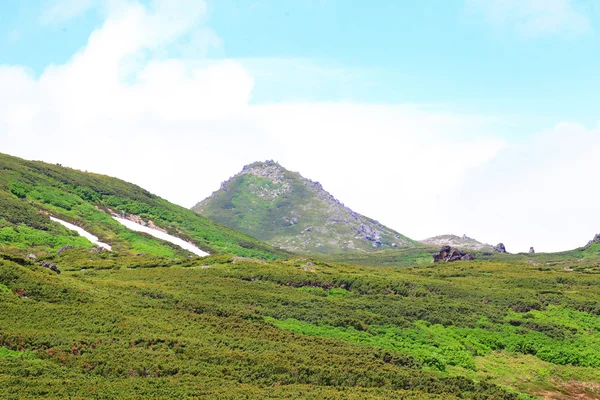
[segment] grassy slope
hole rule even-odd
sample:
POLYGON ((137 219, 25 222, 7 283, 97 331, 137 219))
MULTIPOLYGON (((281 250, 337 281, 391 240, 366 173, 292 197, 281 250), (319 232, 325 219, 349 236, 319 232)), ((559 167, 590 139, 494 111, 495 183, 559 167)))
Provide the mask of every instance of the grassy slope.
POLYGON ((478 261, 405 267, 362 267, 302 259, 272 262, 238 262, 222 256, 200 261, 189 260, 169 268, 119 268, 119 264, 132 267, 125 258, 107 270, 90 264, 86 271, 68 267, 80 256, 75 252, 62 261, 63 274, 55 275, 16 258, 0 260, 0 337, 0 397, 12 395, 54 397, 174 397, 279 398, 283 397, 320 398, 432 398, 515 398, 511 393, 549 394, 557 398, 578 394, 590 399, 600 396, 596 382, 600 381, 600 246, 593 246, 576 254, 586 256, 574 271, 565 271, 563 265, 538 266, 508 257, 478 261))
MULTIPOLYGON (((348 251, 374 251, 373 243, 365 240, 355 240, 356 233, 352 229, 353 225, 346 223, 333 223, 332 219, 345 220, 349 218, 348 211, 341 205, 332 202, 321 188, 310 184, 298 173, 279 167, 282 172, 282 179, 278 184, 267 178, 249 173, 236 176, 227 183, 227 190, 222 189, 192 208, 202 215, 278 246, 300 253, 333 254, 348 251), (265 193, 279 191, 280 195, 274 198, 265 193), (293 215, 299 218, 295 224, 289 223, 293 215), (347 246, 347 241, 353 241, 353 248, 347 246)), ((381 232, 382 248, 391 248, 391 243, 396 243, 401 247, 407 246, 412 247, 420 244, 364 216, 359 216, 360 223, 375 228, 381 232)))
POLYGON ((146 220, 150 219, 170 233, 193 242, 201 248, 211 253, 227 253, 244 256, 274 259, 285 255, 285 253, 250 237, 202 217, 189 210, 173 204, 150 193, 137 186, 115 178, 80 171, 40 162, 26 161, 18 158, 0 154, 0 245, 4 250, 21 252, 32 251, 43 254, 54 251, 67 244, 91 247, 88 242, 41 214, 42 210, 80 226, 113 246, 114 250, 135 253, 145 253, 166 257, 184 256, 188 253, 173 245, 146 235, 130 231, 112 219, 106 211, 110 209, 115 211, 138 215, 146 220))

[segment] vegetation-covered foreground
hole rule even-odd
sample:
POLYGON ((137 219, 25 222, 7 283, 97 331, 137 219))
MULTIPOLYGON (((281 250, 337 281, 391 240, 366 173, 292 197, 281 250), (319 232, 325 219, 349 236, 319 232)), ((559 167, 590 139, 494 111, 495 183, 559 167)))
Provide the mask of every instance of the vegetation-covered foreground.
POLYGON ((226 253, 241 256, 274 259, 282 257, 285 253, 253 238, 202 217, 189 210, 171 203, 137 186, 112 177, 84 172, 42 162, 28 161, 0 153, 0 249, 9 252, 32 252, 37 255, 53 254, 64 245, 91 247, 92 243, 49 219, 49 214, 77 225, 96 236, 103 242, 110 244, 116 252, 141 253, 166 257, 188 256, 192 254, 176 246, 150 236, 129 230, 111 218, 111 213, 135 215, 154 223, 171 234, 191 242, 211 254, 226 253))
POLYGON ((513 399, 534 396, 549 398, 598 398, 600 394, 600 244, 551 262, 548 255, 532 259, 503 258, 448 264, 425 264, 406 267, 365 267, 299 258, 272 262, 234 259, 225 256, 145 265, 134 256, 94 254, 75 249, 53 258, 63 272, 60 276, 20 258, 6 255, 0 259, 0 398, 311 398, 315 399, 414 398, 442 398, 513 399))

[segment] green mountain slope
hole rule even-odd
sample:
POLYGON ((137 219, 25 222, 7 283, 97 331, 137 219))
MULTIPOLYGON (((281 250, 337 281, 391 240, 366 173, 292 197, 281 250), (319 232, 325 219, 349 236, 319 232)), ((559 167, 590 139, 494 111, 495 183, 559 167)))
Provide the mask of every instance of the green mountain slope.
POLYGON ((349 209, 324 190, 320 184, 304 178, 299 173, 289 171, 272 161, 254 163, 244 167, 241 172, 222 184, 220 189, 192 208, 199 214, 288 250, 298 252, 332 254, 350 251, 370 251, 394 248, 416 247, 418 243, 378 223, 349 209))
POLYGON ((285 253, 253 238, 216 223, 185 208, 173 204, 137 186, 118 179, 40 162, 28 161, 0 153, 0 248, 6 251, 17 252, 52 253, 63 246, 68 245, 91 247, 91 243, 59 224, 50 220, 50 215, 79 226, 111 246, 116 252, 143 253, 166 257, 187 256, 191 254, 179 247, 153 237, 127 229, 112 218, 110 213, 139 217, 176 236, 193 243, 200 248, 212 254, 223 253, 269 259, 285 256, 285 253))

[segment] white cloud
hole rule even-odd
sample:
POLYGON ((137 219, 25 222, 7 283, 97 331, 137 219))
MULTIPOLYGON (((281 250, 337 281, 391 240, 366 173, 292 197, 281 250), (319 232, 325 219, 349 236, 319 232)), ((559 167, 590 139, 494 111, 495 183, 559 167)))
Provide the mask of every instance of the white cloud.
MULTIPOLYGON (((521 146, 492 136, 499 119, 417 105, 370 105, 354 103, 291 103, 250 105, 254 82, 253 75, 244 67, 247 61, 190 59, 188 55, 167 58, 168 51, 190 41, 200 48, 220 45, 220 40, 206 25, 206 4, 195 0, 157 1, 146 7, 134 1, 111 7, 104 25, 91 35, 86 46, 63 65, 51 65, 37 78, 24 67, 0 65, 0 151, 32 159, 39 159, 116 176, 138 184, 181 205, 191 206, 219 187, 219 183, 239 171, 245 163, 272 158, 314 180, 318 180, 342 202, 416 239, 448 232, 465 233, 489 241, 505 241, 512 249, 526 250, 531 243, 543 250, 583 244, 593 226, 600 226, 592 214, 585 220, 584 214, 598 194, 593 184, 582 182, 590 176, 598 131, 587 131, 577 126, 561 126, 521 146), (554 231, 542 221, 550 214, 554 231), (570 231, 566 240, 554 233, 570 231), (572 213, 561 213, 570 206, 572 213), (572 201, 569 193, 578 193, 572 201), (531 176, 535 185, 524 178, 531 176)), ((284 86, 279 62, 275 67, 279 83, 284 86)), ((297 68, 308 68, 305 61, 297 68)))
POLYGON ((598 211, 598 201, 600 189, 596 182, 596 173, 600 151, 600 128, 589 130, 578 124, 562 123, 525 141, 511 145, 499 153, 495 159, 483 167, 471 172, 460 189, 448 198, 447 208, 455 210, 451 224, 458 230, 468 230, 473 235, 494 243, 504 241, 510 251, 525 251, 532 245, 539 251, 567 250, 584 245, 600 228, 600 215, 598 211))
POLYGON ((45 24, 52 24, 65 22, 82 15, 94 8, 101 6, 106 1, 102 0, 52 0, 46 7, 41 16, 41 22, 45 24))
POLYGON ((577 35, 590 32, 592 27, 589 19, 574 0, 466 0, 467 9, 477 13, 482 13, 488 22, 498 26, 509 26, 526 36, 534 37, 560 34, 577 35))

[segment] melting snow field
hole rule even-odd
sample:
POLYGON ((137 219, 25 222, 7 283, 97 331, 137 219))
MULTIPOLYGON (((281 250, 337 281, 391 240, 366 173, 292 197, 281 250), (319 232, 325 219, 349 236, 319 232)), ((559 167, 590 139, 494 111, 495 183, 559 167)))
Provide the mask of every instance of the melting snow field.
POLYGON ((164 232, 157 230, 141 225, 129 220, 113 216, 112 218, 128 228, 135 231, 139 232, 143 232, 151 235, 157 238, 167 241, 176 245, 199 256, 204 257, 210 254, 200 249, 191 243, 185 241, 181 239, 164 232))
POLYGON ((111 246, 105 243, 99 241, 98 237, 94 236, 83 229, 77 226, 67 222, 51 216, 50 217, 51 220, 60 224, 66 227, 67 229, 75 231, 81 236, 84 237, 94 244, 98 246, 108 250, 112 250, 111 246))

